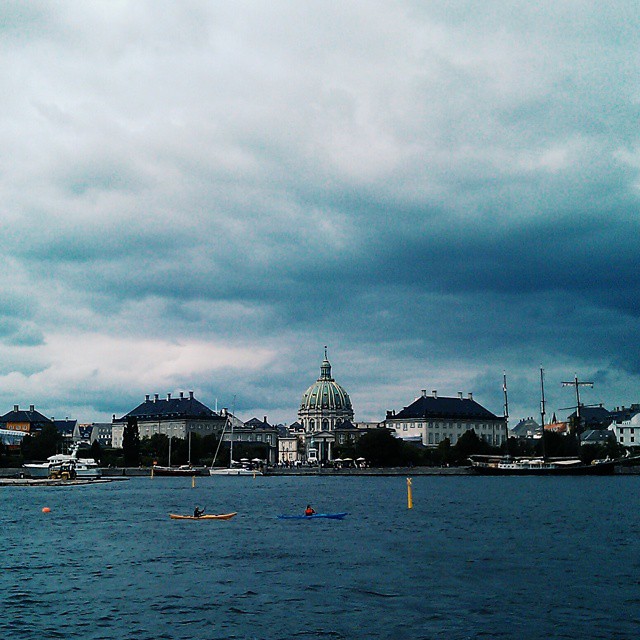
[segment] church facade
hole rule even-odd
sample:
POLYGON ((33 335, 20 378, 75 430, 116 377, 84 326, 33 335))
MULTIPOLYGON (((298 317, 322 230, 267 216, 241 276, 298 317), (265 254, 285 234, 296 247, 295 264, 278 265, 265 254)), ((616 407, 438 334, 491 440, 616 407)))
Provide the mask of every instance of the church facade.
POLYGON ((343 387, 335 381, 331 374, 331 365, 328 360, 326 346, 325 348, 324 359, 321 364, 320 377, 305 392, 302 397, 298 414, 298 420, 302 427, 307 460, 312 462, 316 461, 321 462, 332 459, 332 449, 335 442, 335 432, 343 423, 352 421, 354 416, 352 404, 349 395, 343 387))

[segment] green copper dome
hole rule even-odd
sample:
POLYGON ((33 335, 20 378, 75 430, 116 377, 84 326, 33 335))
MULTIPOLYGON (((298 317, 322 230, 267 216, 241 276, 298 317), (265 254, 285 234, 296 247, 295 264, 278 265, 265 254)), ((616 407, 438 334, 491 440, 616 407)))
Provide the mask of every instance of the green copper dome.
POLYGON ((300 406, 300 412, 313 412, 320 411, 335 412, 352 416, 353 412, 351 401, 349 396, 343 387, 336 382, 331 376, 331 366, 328 360, 325 347, 325 356, 321 366, 321 375, 313 385, 311 385, 303 395, 300 406))

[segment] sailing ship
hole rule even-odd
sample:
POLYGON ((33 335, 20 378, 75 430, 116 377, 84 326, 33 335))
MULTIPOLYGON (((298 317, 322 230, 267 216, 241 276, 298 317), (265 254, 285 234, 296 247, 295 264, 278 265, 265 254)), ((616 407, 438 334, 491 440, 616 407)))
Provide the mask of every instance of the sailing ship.
POLYGON ((152 470, 152 475, 163 476, 191 476, 200 475, 201 470, 192 466, 191 461, 191 431, 188 432, 188 464, 175 467, 171 467, 171 447, 173 436, 169 436, 168 466, 153 465, 152 470))
MULTIPOLYGON (((544 372, 541 366, 540 371, 541 399, 542 438, 542 457, 513 457, 508 455, 504 456, 480 455, 473 455, 468 458, 474 472, 484 475, 609 475, 615 472, 615 460, 600 460, 587 464, 577 457, 569 458, 548 458, 545 453, 544 446, 545 410, 544 387, 544 372)), ((503 387, 505 398, 505 427, 508 435, 508 407, 506 377, 505 373, 503 387)), ((579 387, 580 383, 576 377, 573 383, 576 389, 577 405, 577 419, 579 420, 580 412, 579 387)))
POLYGON ((238 462, 233 460, 233 446, 234 442, 233 425, 233 411, 231 415, 227 413, 224 427, 209 471, 209 475, 214 476, 242 476, 251 475, 249 476, 263 475, 263 472, 258 468, 254 467, 252 462, 245 460, 238 462), (226 430, 228 425, 230 425, 230 442, 229 465, 226 467, 215 467, 215 462, 226 430))

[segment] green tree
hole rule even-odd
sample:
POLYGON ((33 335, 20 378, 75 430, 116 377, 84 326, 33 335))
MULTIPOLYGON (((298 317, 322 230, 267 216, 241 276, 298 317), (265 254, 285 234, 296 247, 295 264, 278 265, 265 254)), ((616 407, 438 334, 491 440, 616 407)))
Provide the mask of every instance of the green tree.
POLYGON ((90 456, 97 462, 102 462, 102 448, 98 440, 94 440, 91 445, 90 450, 90 456))
POLYGON ((470 455, 485 455, 494 453, 493 448, 484 440, 477 435, 473 429, 463 433, 458 439, 456 443, 453 447, 453 451, 454 459, 459 463, 464 464, 470 455))
POLYGON ((452 448, 451 443, 449 438, 445 438, 438 444, 437 451, 438 457, 440 464, 447 465, 455 462, 456 458, 455 452, 452 448))
POLYGON ((357 457, 356 452, 356 445, 351 435, 347 435, 346 440, 343 444, 337 444, 334 446, 333 453, 334 458, 350 458, 354 459, 357 457))
POLYGON ((60 450, 62 443, 62 437, 56 428, 54 424, 45 424, 41 430, 32 435, 25 436, 22 440, 21 447, 22 455, 25 460, 46 460, 49 456, 53 456, 60 450))
POLYGON ((375 429, 369 431, 360 437, 357 443, 356 448, 357 456, 365 458, 370 465, 383 467, 386 466, 397 466, 404 463, 402 452, 403 444, 401 440, 394 437, 388 429, 375 429))
POLYGON ((123 453, 125 466, 138 466, 140 463, 140 440, 137 422, 136 418, 129 418, 123 432, 123 453))
POLYGON ((557 457, 570 457, 577 456, 579 452, 578 438, 575 434, 566 435, 562 435, 558 433, 547 430, 545 430, 543 436, 544 440, 539 440, 536 444, 536 451, 537 455, 544 455, 548 458, 557 457))

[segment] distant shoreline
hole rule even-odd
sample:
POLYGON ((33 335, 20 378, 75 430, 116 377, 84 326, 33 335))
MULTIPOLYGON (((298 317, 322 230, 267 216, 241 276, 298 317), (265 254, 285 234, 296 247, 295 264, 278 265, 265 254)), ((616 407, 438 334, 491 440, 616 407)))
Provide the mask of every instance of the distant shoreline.
MULTIPOLYGON (((267 469, 264 474, 265 477, 274 477, 365 476, 399 476, 406 477, 429 476, 472 476, 476 475, 470 467, 418 467, 390 467, 386 468, 342 469, 311 467, 285 468, 276 467, 267 469)), ((7 468, 0 469, 0 486, 41 486, 46 485, 53 486, 77 484, 83 485, 135 477, 151 477, 151 468, 130 467, 102 468, 102 477, 97 479, 77 479, 72 481, 39 479, 20 477, 21 469, 7 468)), ((640 475, 640 465, 633 466, 617 466, 614 475, 640 475)), ((208 477, 208 468, 198 468, 202 475, 197 477, 208 477)))

